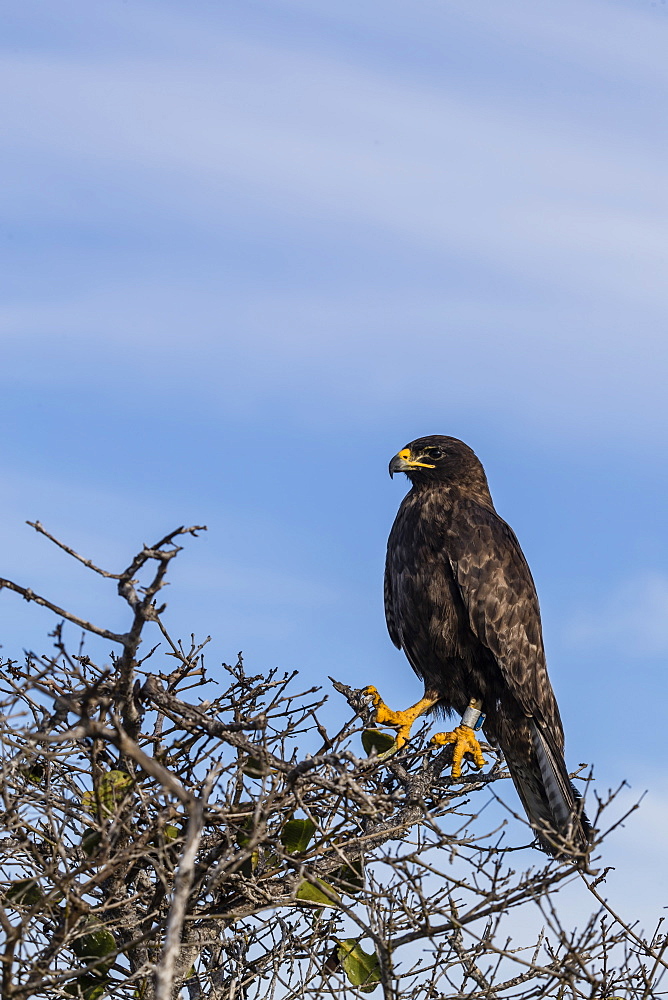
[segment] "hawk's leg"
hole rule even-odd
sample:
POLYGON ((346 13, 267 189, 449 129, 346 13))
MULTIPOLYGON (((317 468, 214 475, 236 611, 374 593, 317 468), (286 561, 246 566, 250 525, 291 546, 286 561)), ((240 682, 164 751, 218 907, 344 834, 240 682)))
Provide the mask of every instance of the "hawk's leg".
POLYGON ((478 699, 472 698, 459 726, 454 731, 436 734, 432 738, 431 742, 440 746, 454 744, 454 748, 451 774, 453 778, 461 778, 461 765, 465 754, 470 752, 477 768, 484 768, 485 760, 480 745, 475 735, 474 728, 481 716, 482 702, 478 699))
POLYGON ((417 703, 404 711, 395 711, 389 708, 384 702, 374 686, 367 686, 362 693, 370 695, 375 710, 376 722, 381 725, 386 725, 397 729, 396 746, 394 752, 405 745, 409 737, 412 726, 417 718, 431 708, 440 698, 433 692, 425 692, 425 696, 417 703))

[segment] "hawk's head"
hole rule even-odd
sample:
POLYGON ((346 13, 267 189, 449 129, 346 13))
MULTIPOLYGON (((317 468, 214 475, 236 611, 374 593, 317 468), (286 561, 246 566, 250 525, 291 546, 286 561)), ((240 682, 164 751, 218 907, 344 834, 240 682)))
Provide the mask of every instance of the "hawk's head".
POLYGON ((489 495, 486 478, 482 465, 473 451, 463 442, 457 438, 440 435, 432 435, 414 440, 392 458, 389 467, 390 477, 396 472, 404 472, 414 485, 441 483, 458 486, 462 489, 489 495))

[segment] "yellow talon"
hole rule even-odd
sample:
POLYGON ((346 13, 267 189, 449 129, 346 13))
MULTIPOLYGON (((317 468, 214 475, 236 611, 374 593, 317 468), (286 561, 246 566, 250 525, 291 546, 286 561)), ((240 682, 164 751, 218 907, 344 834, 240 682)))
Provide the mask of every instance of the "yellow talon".
POLYGON ((376 722, 380 725, 385 725, 397 729, 396 749, 400 749, 408 740, 412 726, 417 718, 434 705, 439 699, 434 696, 426 695, 418 703, 403 711, 394 711, 385 704, 375 687, 371 685, 363 688, 363 693, 370 696, 375 710, 376 722))
POLYGON ((455 778, 461 778, 461 764, 466 752, 471 753, 476 767, 481 769, 486 763, 479 743, 473 730, 469 726, 459 725, 454 731, 437 734, 433 736, 431 742, 437 745, 442 746, 454 743, 454 749, 451 776, 455 778))

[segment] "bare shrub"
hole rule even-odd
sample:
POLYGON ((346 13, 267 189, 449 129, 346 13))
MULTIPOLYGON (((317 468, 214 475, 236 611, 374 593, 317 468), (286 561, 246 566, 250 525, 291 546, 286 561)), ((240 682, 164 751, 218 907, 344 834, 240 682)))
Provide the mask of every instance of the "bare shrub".
MULTIPOLYGON (((530 868, 521 867, 532 832, 518 845, 482 808, 508 782, 502 759, 487 747, 491 766, 455 782, 448 774, 452 747, 436 752, 417 737, 400 753, 384 756, 389 744, 375 730, 366 697, 334 680, 334 714, 348 720, 326 729, 321 689, 300 690, 297 676, 246 672, 242 659, 218 672, 213 686, 204 667, 204 641, 184 644, 168 635, 158 598, 181 538, 203 529, 180 528, 138 553, 122 573, 104 571, 51 536, 37 523, 32 526, 98 575, 114 582, 128 613, 128 631, 122 634, 95 625, 6 579, 0 585, 53 611, 60 621, 53 633, 53 654, 4 662, 2 684, 3 779, 1 928, 3 937, 3 998, 108 996, 144 1000, 178 997, 242 1000, 361 996, 375 991, 387 998, 657 997, 666 966, 664 937, 646 938, 607 907, 597 888, 604 876, 531 852, 530 868), (559 916, 559 892, 574 881, 594 896, 595 911, 580 929, 566 927, 559 916), (62 619, 114 649, 107 663, 96 663, 83 644, 75 652, 65 646, 62 619)), ((608 802, 599 804, 596 825, 601 827, 608 802)))

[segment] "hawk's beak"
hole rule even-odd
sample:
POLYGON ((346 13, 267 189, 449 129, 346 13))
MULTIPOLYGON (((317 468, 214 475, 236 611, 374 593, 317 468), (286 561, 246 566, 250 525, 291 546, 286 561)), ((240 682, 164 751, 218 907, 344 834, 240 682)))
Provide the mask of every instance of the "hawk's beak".
POLYGON ((389 465, 389 471, 391 479, 396 472, 406 472, 417 467, 434 469, 435 465, 412 460, 410 449, 406 448, 393 457, 389 465))

